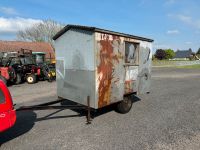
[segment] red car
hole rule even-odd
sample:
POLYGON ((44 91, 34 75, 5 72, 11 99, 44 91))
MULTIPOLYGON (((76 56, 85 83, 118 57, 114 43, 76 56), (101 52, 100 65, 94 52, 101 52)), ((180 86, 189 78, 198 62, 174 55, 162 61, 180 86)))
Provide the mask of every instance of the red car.
POLYGON ((7 87, 1 79, 0 82, 0 132, 6 131, 5 130, 10 128, 15 124, 16 120, 16 113, 13 106, 12 98, 9 91, 7 87))

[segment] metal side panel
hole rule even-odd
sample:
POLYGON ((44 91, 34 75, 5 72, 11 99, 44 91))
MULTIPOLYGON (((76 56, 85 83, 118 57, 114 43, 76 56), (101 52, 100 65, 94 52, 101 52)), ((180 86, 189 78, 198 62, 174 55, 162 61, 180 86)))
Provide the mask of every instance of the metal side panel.
POLYGON ((125 72, 123 64, 124 46, 123 42, 120 37, 102 33, 96 33, 96 38, 95 36, 96 42, 96 62, 97 66, 96 73, 96 94, 98 104, 98 108, 100 108, 116 102, 119 101, 123 100, 124 88, 124 84, 125 72))
POLYGON ((65 72, 65 78, 64 80, 60 79, 57 80, 57 92, 58 96, 62 97, 84 105, 87 105, 87 96, 90 96, 90 106, 93 108, 95 108, 95 92, 94 85, 95 81, 94 76, 95 72, 93 71, 76 70, 66 69, 65 72))
POLYGON ((125 66, 125 71, 126 73, 124 86, 125 91, 124 89, 124 94, 129 94, 135 92, 137 92, 138 88, 137 82, 138 72, 138 66, 125 66))
POLYGON ((87 96, 90 96, 90 106, 95 108, 95 79, 94 48, 94 36, 93 32, 89 31, 84 31, 76 29, 71 29, 65 33, 55 41, 56 57, 57 86, 57 95, 60 97, 71 100, 80 104, 87 105, 87 96))
POLYGON ((55 41, 55 48, 56 56, 56 60, 63 59, 65 60, 65 69, 88 70, 93 71, 95 70, 94 57, 95 57, 94 50, 94 39, 93 32, 89 31, 86 31, 71 29, 64 34, 55 41))
POLYGON ((138 94, 144 94, 150 92, 151 78, 151 68, 152 52, 152 47, 151 43, 143 43, 140 48, 139 55, 139 65, 140 63, 139 67, 138 80, 138 94))

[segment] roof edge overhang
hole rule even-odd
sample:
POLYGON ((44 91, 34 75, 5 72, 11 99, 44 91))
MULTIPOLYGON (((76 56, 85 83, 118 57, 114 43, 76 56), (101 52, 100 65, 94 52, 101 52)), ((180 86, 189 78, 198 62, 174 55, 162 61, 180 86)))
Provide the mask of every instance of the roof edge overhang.
POLYGON ((79 29, 89 31, 104 33, 115 35, 124 37, 128 38, 132 38, 135 39, 149 42, 153 42, 155 40, 151 39, 142 37, 128 34, 118 32, 107 30, 94 27, 85 26, 75 25, 70 25, 70 24, 66 26, 57 33, 53 38, 53 40, 55 40, 59 38, 61 36, 66 32, 71 29, 79 29))

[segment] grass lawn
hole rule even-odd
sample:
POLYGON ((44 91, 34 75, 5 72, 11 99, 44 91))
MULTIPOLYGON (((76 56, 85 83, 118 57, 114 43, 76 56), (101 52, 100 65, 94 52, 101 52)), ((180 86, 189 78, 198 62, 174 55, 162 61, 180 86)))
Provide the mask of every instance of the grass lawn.
POLYGON ((169 60, 171 61, 167 60, 153 60, 152 62, 153 66, 158 66, 171 65, 173 66, 174 65, 178 62, 184 62, 189 60, 181 60, 183 61, 175 60, 169 60))
POLYGON ((180 68, 193 69, 200 69, 200 64, 196 64, 198 65, 189 65, 183 66, 179 66, 176 68, 180 68))

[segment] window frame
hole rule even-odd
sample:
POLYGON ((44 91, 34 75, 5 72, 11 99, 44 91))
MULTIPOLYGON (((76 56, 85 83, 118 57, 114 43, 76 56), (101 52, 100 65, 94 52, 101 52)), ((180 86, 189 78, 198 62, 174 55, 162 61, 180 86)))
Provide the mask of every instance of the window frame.
POLYGON ((124 64, 128 66, 139 66, 139 58, 140 44, 139 42, 125 41, 124 42, 124 58, 125 56, 124 64), (129 43, 134 45, 135 46, 136 45, 137 46, 136 50, 137 54, 137 62, 133 63, 129 62, 130 63, 126 62, 126 43, 129 43))

